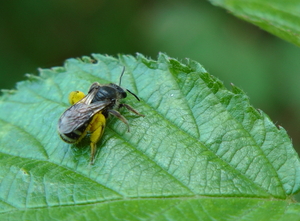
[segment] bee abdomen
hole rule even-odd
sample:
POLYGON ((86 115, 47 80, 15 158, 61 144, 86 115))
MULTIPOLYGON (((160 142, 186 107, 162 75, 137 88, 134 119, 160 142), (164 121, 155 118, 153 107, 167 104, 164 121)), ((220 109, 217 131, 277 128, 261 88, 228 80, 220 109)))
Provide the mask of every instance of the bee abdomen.
POLYGON ((69 133, 65 134, 60 134, 60 136, 62 139, 63 140, 68 143, 78 143, 76 142, 80 141, 81 138, 83 134, 84 133, 79 130, 76 130, 69 133))

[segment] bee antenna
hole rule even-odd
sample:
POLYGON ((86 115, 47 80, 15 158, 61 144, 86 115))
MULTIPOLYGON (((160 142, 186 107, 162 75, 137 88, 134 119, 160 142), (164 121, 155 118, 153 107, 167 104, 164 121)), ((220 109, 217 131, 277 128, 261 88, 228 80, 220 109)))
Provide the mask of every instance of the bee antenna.
MULTIPOLYGON (((122 77, 125 71, 125 67, 124 65, 123 70, 120 76, 119 82, 119 86, 121 86, 121 83, 122 77)), ((133 95, 139 102, 140 100, 137 95, 136 95, 132 92, 130 90, 126 89, 126 91, 133 95)))
POLYGON ((120 76, 119 81, 119 86, 121 86, 121 83, 122 77, 125 71, 125 67, 124 65, 123 70, 120 76))
POLYGON ((132 92, 127 89, 126 90, 126 91, 133 95, 139 102, 140 100, 137 95, 136 95, 132 92))

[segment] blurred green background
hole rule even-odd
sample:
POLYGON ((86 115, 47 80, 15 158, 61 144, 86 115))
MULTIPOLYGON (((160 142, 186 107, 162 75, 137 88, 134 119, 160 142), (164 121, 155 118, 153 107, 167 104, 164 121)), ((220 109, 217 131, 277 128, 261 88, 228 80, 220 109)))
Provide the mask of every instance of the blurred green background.
POLYGON ((0 41, 0 88, 7 89, 14 88, 16 83, 25 79, 24 73, 38 73, 37 68, 46 68, 63 65, 64 60, 71 57, 79 57, 96 53, 115 55, 119 53, 132 54, 139 52, 156 60, 157 52, 166 52, 169 56, 180 59, 190 58, 199 62, 212 74, 224 82, 227 87, 232 83, 241 88, 248 94, 254 107, 261 109, 268 114, 275 123, 284 127, 292 139, 296 148, 300 148, 299 123, 300 98, 298 90, 300 66, 300 49, 295 46, 269 34, 231 15, 223 9, 218 8, 203 0, 169 1, 142 1, 134 0, 128 1, 116 0, 110 1, 84 0, 50 0, 32 1, 15 0, 1 2, 0 11, 0 41))

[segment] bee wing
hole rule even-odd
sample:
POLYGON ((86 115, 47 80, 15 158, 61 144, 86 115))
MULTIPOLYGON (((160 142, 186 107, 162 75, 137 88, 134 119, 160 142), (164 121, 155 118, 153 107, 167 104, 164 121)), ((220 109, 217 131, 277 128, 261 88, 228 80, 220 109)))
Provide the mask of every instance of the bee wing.
MULTIPOLYGON (((63 113, 59 120, 58 127, 58 131, 63 134, 65 134, 70 133, 84 125, 89 123, 91 119, 94 115, 102 110, 106 107, 111 103, 111 101, 107 100, 97 102, 90 104, 84 103, 86 102, 80 102, 85 99, 83 98, 82 100, 72 106, 63 113)), ((88 97, 89 93, 88 95, 85 97, 88 97)))
POLYGON ((96 82, 92 85, 94 85, 90 90, 88 94, 82 99, 77 103, 81 103, 90 104, 94 97, 98 91, 100 87, 100 85, 96 82))

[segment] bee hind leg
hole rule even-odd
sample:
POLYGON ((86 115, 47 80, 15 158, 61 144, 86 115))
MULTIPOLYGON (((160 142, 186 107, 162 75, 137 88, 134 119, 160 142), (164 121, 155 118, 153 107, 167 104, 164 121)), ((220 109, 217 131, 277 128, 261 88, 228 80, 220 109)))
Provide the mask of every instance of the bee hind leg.
POLYGON ((73 105, 79 101, 86 96, 85 95, 83 92, 79 91, 72 91, 69 95, 68 100, 69 98, 69 102, 72 106, 73 105))
POLYGON ((105 127, 106 123, 106 119, 102 113, 97 113, 93 118, 90 124, 90 128, 89 130, 91 133, 90 139, 91 143, 90 142, 91 149, 90 164, 94 164, 94 159, 96 152, 97 148, 96 144, 100 139, 102 137, 105 127))

